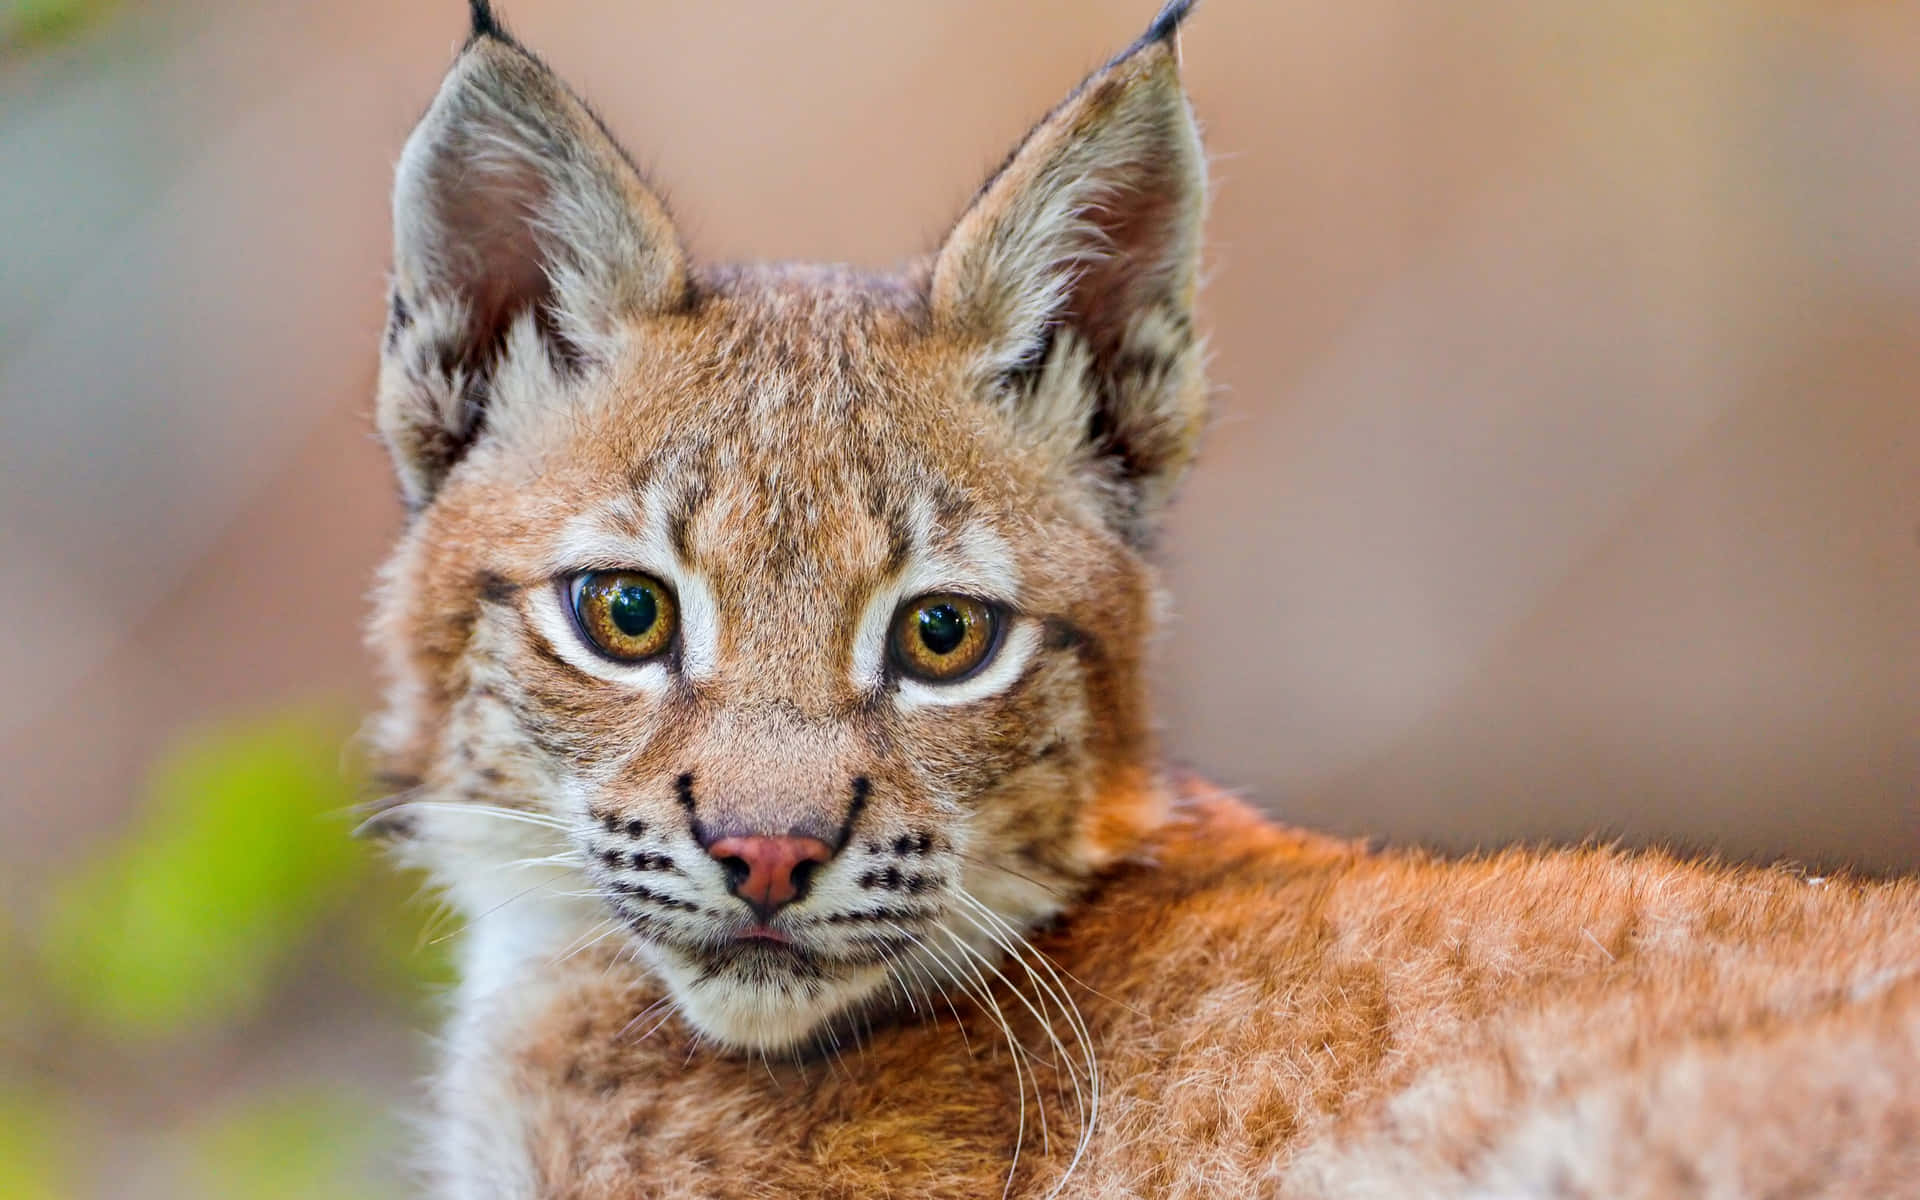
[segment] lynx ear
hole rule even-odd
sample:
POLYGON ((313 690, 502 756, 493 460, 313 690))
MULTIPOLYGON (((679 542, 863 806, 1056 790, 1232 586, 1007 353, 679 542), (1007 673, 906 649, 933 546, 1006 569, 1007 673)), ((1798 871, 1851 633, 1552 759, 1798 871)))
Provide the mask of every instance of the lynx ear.
POLYGON ((484 0, 474 0, 472 35, 401 154, 394 191, 394 282, 378 404, 378 427, 392 454, 409 504, 419 508, 485 427, 512 418, 509 379, 537 382, 605 357, 628 320, 683 305, 689 289, 685 258, 666 210, 592 114, 542 63, 504 34, 484 0))
POLYGON ((935 258, 929 299, 936 322, 977 346, 985 380, 1030 431, 1106 483, 1117 528, 1140 542, 1192 455, 1204 415, 1205 391, 1192 319, 1205 191, 1203 151, 1179 78, 1175 29, 1192 5, 1177 0, 1165 8, 1142 39, 1092 77, 1037 126, 978 195, 935 258))

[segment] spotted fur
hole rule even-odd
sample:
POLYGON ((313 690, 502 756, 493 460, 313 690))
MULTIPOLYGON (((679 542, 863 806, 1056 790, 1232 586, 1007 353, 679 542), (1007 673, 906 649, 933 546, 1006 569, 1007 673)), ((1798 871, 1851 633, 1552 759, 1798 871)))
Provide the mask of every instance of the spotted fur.
POLYGON ((1192 315, 1205 191, 1200 146, 1178 76, 1179 3, 1033 129, 928 259, 891 278, 817 267, 714 268, 688 259, 665 208, 590 111, 476 1, 472 35, 401 157, 395 192, 395 269, 376 416, 413 515, 383 573, 372 635, 391 683, 373 739, 398 792, 373 821, 468 922, 423 1160, 437 1194, 460 1197, 1162 1195, 1896 1195, 1920 1174, 1920 893, 1911 882, 1865 884, 1590 850, 1447 861, 1364 849, 1276 827, 1201 783, 1169 781, 1155 757, 1143 666, 1159 593, 1142 551, 1197 445, 1206 397, 1192 315), (595 654, 567 611, 566 579, 611 568, 647 571, 673 589, 682 624, 663 658, 629 665, 595 654), (996 603, 1007 616, 996 654, 975 674, 945 685, 905 677, 886 650, 892 614, 913 597, 948 590, 996 603), (760 924, 701 845, 754 833, 815 839, 832 849, 798 900, 760 924))

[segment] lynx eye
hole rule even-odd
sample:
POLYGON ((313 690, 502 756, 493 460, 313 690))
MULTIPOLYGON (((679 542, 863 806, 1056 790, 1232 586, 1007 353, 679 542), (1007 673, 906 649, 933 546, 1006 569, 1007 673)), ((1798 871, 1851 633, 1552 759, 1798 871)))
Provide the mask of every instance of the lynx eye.
POLYGON ((903 606, 895 617, 890 639, 896 664, 909 675, 928 682, 953 682, 982 667, 996 646, 999 621, 994 608, 982 601, 949 593, 919 597, 903 606))
POLYGON ((596 571, 575 576, 570 585, 571 605, 580 632, 600 654, 621 662, 635 662, 658 656, 671 646, 677 626, 677 611, 674 599, 664 584, 649 575, 631 571, 596 571))

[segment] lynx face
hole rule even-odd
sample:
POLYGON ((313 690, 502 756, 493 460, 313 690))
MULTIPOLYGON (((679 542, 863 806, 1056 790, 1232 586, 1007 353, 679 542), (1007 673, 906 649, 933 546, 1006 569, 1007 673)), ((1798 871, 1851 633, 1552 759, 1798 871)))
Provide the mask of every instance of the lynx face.
POLYGON ((1055 913, 1156 815, 1141 667, 1155 588, 1138 550, 1191 453, 1204 394, 1190 322, 1202 191, 1200 151, 1177 75, 1173 13, 1033 130, 927 263, 887 280, 826 268, 703 269, 688 263, 665 211, 591 115, 535 58, 483 20, 405 150, 395 190, 396 270, 378 413, 414 517, 385 575, 374 632, 393 679, 379 747, 408 789, 387 822, 471 920, 470 977, 617 936, 664 979, 678 1008, 704 1033, 736 1049, 794 1048, 929 982, 966 982, 1021 933, 1055 913))

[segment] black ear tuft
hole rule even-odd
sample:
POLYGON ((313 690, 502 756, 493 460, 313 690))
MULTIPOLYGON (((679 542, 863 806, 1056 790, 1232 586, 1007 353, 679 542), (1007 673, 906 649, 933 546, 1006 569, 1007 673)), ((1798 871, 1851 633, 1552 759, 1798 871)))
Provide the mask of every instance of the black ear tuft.
POLYGON ((1032 131, 973 201, 935 257, 927 295, 934 319, 976 350, 975 367, 990 394, 1062 468, 1092 480, 1118 531, 1140 545, 1190 460, 1204 419, 1206 392, 1193 316, 1205 195, 1204 156, 1181 82, 1173 32, 1192 0, 1177 0, 1164 9, 1146 36, 1091 77, 1032 131))
POLYGON ((471 21, 470 41, 482 38, 491 38, 504 41, 511 40, 493 12, 490 0, 469 0, 471 21))
POLYGON ((1142 45, 1171 39, 1196 5, 1197 0, 1168 0, 1136 45, 1142 45))
POLYGON ((689 285, 685 257, 669 215, 592 113, 538 59, 504 36, 486 0, 474 0, 474 36, 459 55, 401 155, 395 176, 393 303, 383 355, 376 416, 412 507, 422 507, 474 440, 533 392, 558 390, 583 363, 608 361, 638 317, 669 311, 685 301, 689 285))

